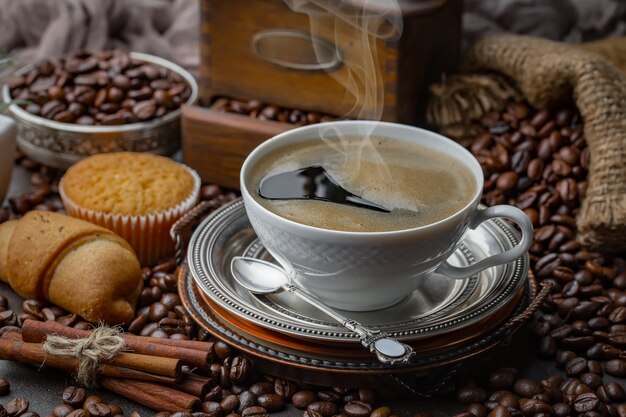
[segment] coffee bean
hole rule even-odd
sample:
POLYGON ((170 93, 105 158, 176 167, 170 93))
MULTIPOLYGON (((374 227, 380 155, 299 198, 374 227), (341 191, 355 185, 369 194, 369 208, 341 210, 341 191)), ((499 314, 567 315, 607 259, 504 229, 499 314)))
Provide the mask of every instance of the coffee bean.
POLYGON ((86 408, 89 413, 90 417, 107 417, 111 416, 111 408, 107 405, 103 403, 90 403, 86 408))
POLYGON ((6 413, 8 417, 18 417, 22 415, 28 411, 29 405, 29 401, 24 398, 16 398, 9 401, 6 405, 6 413))
POLYGON ((312 391, 308 391, 299 391, 293 394, 291 401, 294 406, 299 409, 305 409, 311 404, 317 401, 318 398, 316 393, 312 391))
POLYGON ((173 293, 164 293, 160 301, 163 304, 170 310, 172 310, 178 305, 180 305, 181 301, 179 296, 177 294, 173 293))
POLYGON ((536 394, 540 393, 541 389, 540 385, 535 382, 531 380, 522 378, 515 381, 513 388, 513 391, 517 394, 524 397, 529 398, 536 394))
POLYGON ((626 361, 622 359, 613 359, 608 361, 604 365, 604 370, 607 374, 618 377, 622 377, 626 376, 626 361))
POLYGON ((307 407, 307 410, 313 411, 318 413, 324 417, 330 417, 337 414, 338 408, 336 404, 332 402, 328 401, 318 401, 310 403, 307 407))
POLYGON ((545 402, 537 399, 528 399, 522 403, 520 411, 525 415, 530 415, 534 416, 540 413, 544 413, 548 415, 552 415, 553 411, 552 407, 545 402))
POLYGON ((608 318, 612 323, 619 323, 626 322, 626 307, 622 306, 619 306, 612 311, 608 318))
POLYGON ((104 402, 102 398, 103 397, 101 397, 97 395, 90 395, 85 398, 85 400, 83 404, 83 408, 87 410, 90 405, 95 404, 100 404, 104 402))
POLYGON ((219 377, 219 384, 223 389, 227 389, 231 384, 230 373, 230 363, 227 364, 225 363, 220 370, 219 377))
POLYGON ((130 324, 128 329, 130 333, 138 334, 147 325, 149 320, 147 316, 143 315, 139 315, 130 324))
POLYGON ((497 391, 492 394, 489 398, 489 400, 494 402, 498 405, 504 406, 508 408, 519 408, 518 398, 512 392, 506 391, 497 391))
POLYGON ((83 388, 71 386, 64 390, 62 395, 62 399, 64 403, 73 407, 74 408, 81 408, 86 398, 86 392, 83 388))
POLYGON ((214 351, 217 357, 222 360, 228 357, 232 356, 233 351, 231 347, 225 343, 221 341, 217 341, 214 345, 214 351))
POLYGON ((222 409, 224 414, 227 414, 232 412, 238 408, 240 404, 239 399, 240 398, 236 395, 232 394, 223 398, 220 402, 220 405, 222 409))
POLYGON ((624 389, 620 383, 614 381, 610 381, 603 385, 602 387, 606 393, 609 399, 614 402, 623 402, 626 398, 626 393, 624 389))
POLYGON ((89 415, 87 411, 81 408, 80 408, 70 412, 66 417, 89 417, 89 415))
POLYGON ((281 411, 284 407, 284 400, 282 396, 277 394, 272 393, 270 394, 265 394, 258 396, 257 401, 259 406, 265 408, 268 412, 281 411))
POLYGON ((249 359, 245 357, 238 356, 233 359, 230 369, 230 380, 234 383, 241 383, 245 381, 250 377, 251 371, 251 363, 249 359))
POLYGON ((350 417, 366 417, 371 415, 372 409, 371 405, 360 401, 351 401, 344 405, 344 412, 350 417))
POLYGON ((17 317, 15 313, 11 310, 8 310, 0 312, 0 327, 11 326, 12 326, 16 325, 17 321, 17 317))
POLYGON ((237 412, 240 413, 245 409, 257 405, 257 396, 249 390, 246 390, 238 394, 239 401, 239 405, 237 408, 237 412))
POLYGON ((164 331, 167 335, 171 335, 183 331, 183 322, 180 320, 168 317, 165 317, 159 321, 158 325, 160 330, 164 331))
POLYGON ((201 404, 200 409, 203 412, 210 415, 220 416, 223 415, 223 410, 219 402, 213 401, 206 401, 201 404))
POLYGON ((500 175, 497 181, 496 185, 500 190, 504 191, 508 191, 513 189, 516 185, 519 178, 518 174, 514 171, 509 171, 500 175))
POLYGON ((561 340, 561 344, 564 348, 571 349, 575 351, 581 351, 585 350, 591 346, 595 341, 594 337, 590 336, 581 336, 579 337, 568 337, 561 340))
POLYGON ((53 416, 58 417, 65 417, 74 410, 73 409, 72 407, 66 404, 62 404, 60 405, 55 406, 52 412, 53 416))
POLYGON ((561 340, 571 335, 572 331, 573 331, 572 326, 568 325, 564 325, 555 329, 550 332, 550 336, 556 340, 561 340))
POLYGON ((575 397, 573 406, 574 410, 579 413, 583 413, 591 411, 597 411, 600 407, 600 402, 595 393, 583 393, 575 397))
POLYGON ((296 383, 278 378, 274 381, 274 392, 279 395, 283 397, 286 401, 290 401, 292 397, 297 390, 296 383))
MULTIPOLYGON (((156 113, 157 107, 156 101, 151 99, 147 100, 144 99, 143 101, 139 101, 133 106, 132 111, 133 115, 138 119, 142 121, 148 120, 154 117, 156 113)), ((134 98, 139 99, 138 96, 134 98)))
POLYGON ((462 404, 479 403, 484 402, 486 398, 486 394, 484 390, 478 387, 474 386, 469 386, 461 388, 457 391, 456 396, 457 401, 462 404))
POLYGON ((571 410, 570 406, 564 403, 557 403, 553 405, 553 410, 554 414, 558 417, 565 417, 570 415, 571 414, 571 410))
POLYGON ((168 308, 163 304, 159 302, 156 302, 150 306, 149 317, 151 321, 156 322, 157 322, 166 317, 168 312, 168 308))
POLYGON ((587 385, 591 388, 595 390, 596 389, 602 385, 602 378, 598 375, 594 373, 588 372, 590 373, 583 373, 579 378, 583 383, 587 385))
POLYGON ((269 415, 266 409, 260 406, 252 406, 254 407, 249 407, 243 410, 241 414, 242 417, 269 417, 269 415))

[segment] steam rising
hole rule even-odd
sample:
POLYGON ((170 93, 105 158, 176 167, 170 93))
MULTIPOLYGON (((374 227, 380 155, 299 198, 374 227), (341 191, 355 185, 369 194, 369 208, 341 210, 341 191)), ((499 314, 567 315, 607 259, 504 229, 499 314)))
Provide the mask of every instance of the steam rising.
MULTIPOLYGON (((339 69, 327 73, 346 88, 345 100, 349 99, 355 103, 352 109, 344 116, 364 120, 381 120, 384 107, 384 86, 380 69, 380 59, 377 42, 399 39, 402 33, 402 17, 400 8, 396 0, 283 0, 295 12, 308 15, 311 35, 325 38, 332 32, 334 44, 343 51, 344 63, 339 69)), ((347 182, 353 182, 359 175, 363 164, 356 164, 359 168, 354 170, 354 161, 370 160, 381 162, 376 164, 380 171, 376 176, 388 186, 392 186, 393 180, 374 145, 371 129, 365 127, 358 135, 364 137, 359 147, 348 146, 348 142, 333 128, 325 128, 322 133, 323 139, 330 148, 342 156, 346 168, 350 160, 351 170, 345 169, 343 173, 347 182)), ((361 195, 367 199, 373 196, 361 195)), ((319 62, 321 57, 317 53, 319 62)))

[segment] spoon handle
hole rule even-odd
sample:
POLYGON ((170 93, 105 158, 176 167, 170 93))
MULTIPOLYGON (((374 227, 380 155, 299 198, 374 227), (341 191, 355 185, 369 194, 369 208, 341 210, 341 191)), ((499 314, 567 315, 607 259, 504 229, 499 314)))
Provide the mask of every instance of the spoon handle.
POLYGON ((415 355, 412 347, 406 344, 402 343, 391 337, 387 333, 376 330, 371 330, 352 319, 347 318, 333 309, 325 305, 312 295, 306 292, 294 284, 286 284, 282 286, 285 290, 294 294, 303 300, 330 316, 346 328, 356 333, 359 337, 361 344, 366 347, 369 351, 375 353, 379 361, 386 364, 394 365, 409 364, 415 355))

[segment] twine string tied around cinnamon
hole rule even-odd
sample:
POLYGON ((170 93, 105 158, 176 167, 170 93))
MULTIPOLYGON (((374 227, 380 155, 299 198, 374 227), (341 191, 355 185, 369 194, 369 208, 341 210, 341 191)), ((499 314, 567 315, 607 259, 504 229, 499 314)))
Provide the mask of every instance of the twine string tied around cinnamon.
POLYGON ((81 339, 73 339, 55 335, 48 335, 46 340, 43 345, 44 350, 51 355, 75 358, 79 360, 79 365, 77 373, 77 380, 87 387, 94 387, 96 382, 96 376, 99 365, 101 361, 109 361, 113 359, 122 351, 126 348, 126 341, 121 337, 120 332, 117 328, 103 326, 99 326, 94 329, 88 337, 81 339))

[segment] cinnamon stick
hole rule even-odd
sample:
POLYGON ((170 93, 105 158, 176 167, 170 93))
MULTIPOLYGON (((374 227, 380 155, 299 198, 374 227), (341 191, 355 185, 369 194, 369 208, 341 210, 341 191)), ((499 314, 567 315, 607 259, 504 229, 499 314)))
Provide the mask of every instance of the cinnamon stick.
MULTIPOLYGON (((50 355, 45 352, 41 344, 35 343, 27 343, 23 342, 18 338, 19 334, 5 334, 0 340, 0 359, 7 360, 35 365, 44 365, 70 373, 74 372, 78 367, 79 363, 79 359, 50 355)), ((102 376, 144 380, 148 381, 168 383, 175 383, 178 375, 174 376, 166 376, 135 369, 105 363, 100 365, 97 371, 97 375, 102 376)))
POLYGON ((154 338, 150 337, 139 336, 131 334, 126 333, 127 340, 138 339, 146 339, 159 344, 181 348, 191 349, 195 350, 199 350, 208 353, 212 359, 213 351, 213 342, 206 342, 191 340, 167 339, 154 338))
POLYGON ((208 392, 215 384, 213 378, 190 374, 185 374, 181 380, 181 381, 168 385, 171 387, 195 396, 203 399, 208 392))
POLYGON ((190 412, 199 406, 200 402, 199 398, 175 389, 156 384, 124 379, 104 378, 98 380, 101 386, 115 393, 155 410, 172 412, 181 411, 186 411, 190 412))
MULTIPOLYGON (((213 344, 205 342, 196 342, 196 346, 203 346, 205 350, 193 349, 184 347, 187 343, 183 344, 179 342, 193 342, 195 341, 187 341, 144 337, 127 334, 122 334, 128 345, 129 349, 136 353, 161 357, 178 359, 187 364, 199 367, 207 367, 212 363, 213 349, 213 344)), ((41 322, 33 320, 27 320, 23 323, 22 330, 22 336, 24 341, 38 343, 44 342, 49 334, 54 334, 75 339, 89 337, 90 331, 81 330, 66 326, 54 321, 41 322)))

